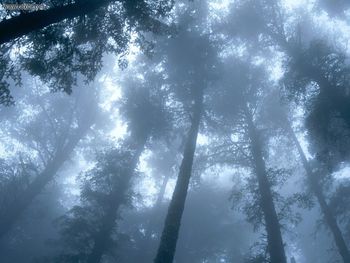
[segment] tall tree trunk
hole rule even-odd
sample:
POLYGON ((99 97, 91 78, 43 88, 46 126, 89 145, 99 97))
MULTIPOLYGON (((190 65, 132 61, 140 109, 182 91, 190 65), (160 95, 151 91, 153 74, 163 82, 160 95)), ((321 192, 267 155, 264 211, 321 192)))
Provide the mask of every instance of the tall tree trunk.
POLYGON ((87 14, 101 7, 111 1, 104 0, 96 1, 88 1, 76 1, 75 3, 57 7, 55 7, 45 10, 34 11, 29 13, 22 14, 12 18, 4 20, 0 22, 0 45, 25 35, 33 31, 36 31, 48 26, 66 19, 70 19, 87 14))
POLYGON ((290 135, 293 141, 296 146, 302 162, 304 168, 306 172, 311 189, 316 197, 319 204, 325 220, 328 226, 331 231, 335 241, 336 245, 344 263, 350 263, 350 254, 343 236, 338 224, 327 203, 323 192, 318 180, 316 176, 313 172, 297 138, 287 119, 286 126, 286 130, 290 135))
POLYGON ((189 181, 192 173, 192 168, 200 122, 202 114, 203 102, 203 91, 201 88, 197 95, 194 106, 193 111, 191 127, 188 136, 184 151, 182 162, 180 168, 178 177, 171 201, 169 205, 168 212, 165 221, 160 243, 154 263, 172 263, 174 258, 181 221, 189 185, 189 181))
POLYGON ((54 158, 50 161, 42 172, 34 179, 32 183, 28 186, 23 194, 21 194, 20 198, 16 203, 12 204, 11 208, 6 211, 3 218, 0 218, 0 238, 2 238, 13 226, 21 216, 22 214, 33 201, 42 191, 49 182, 51 182, 54 177, 58 171, 67 160, 72 152, 79 142, 85 135, 90 128, 93 122, 89 122, 84 124, 70 140, 60 149, 56 153, 54 158))
POLYGON ((249 137, 251 142, 251 150, 253 158, 254 166, 254 171, 257 177, 258 181, 258 185, 260 196, 260 203, 264 216, 265 225, 267 234, 268 247, 271 263, 287 263, 285 254, 283 241, 281 233, 280 226, 276 211, 270 186, 269 180, 268 180, 265 162, 263 157, 262 148, 261 142, 259 137, 259 133, 253 121, 251 113, 250 114, 249 110, 247 106, 245 110, 245 115, 247 123, 249 137))
MULTIPOLYGON (((336 245, 344 263, 350 263, 350 253, 336 220, 332 214, 326 201, 324 195, 317 179, 311 169, 303 151, 295 134, 287 120, 287 124, 286 128, 288 133, 290 134, 296 146, 310 183, 311 189, 314 193, 318 201, 325 220, 331 231, 335 240, 336 245)), ((320 95, 321 95, 328 100, 332 108, 339 113, 339 115, 350 130, 350 116, 349 97, 346 97, 342 94, 334 87, 329 82, 325 76, 316 68, 311 65, 308 65, 309 61, 305 61, 305 65, 309 69, 303 71, 311 73, 306 77, 308 77, 317 83, 320 89, 320 95)), ((292 48, 286 43, 279 43, 285 50, 289 56, 293 57, 298 51, 292 48)))
POLYGON ((127 190, 140 157, 142 153, 148 138, 148 135, 143 138, 139 139, 137 143, 131 142, 132 151, 134 152, 133 157, 130 164, 128 172, 126 176, 128 176, 127 180, 123 181, 123 185, 118 185, 111 195, 110 200, 111 201, 110 206, 102 220, 102 224, 101 228, 95 237, 94 240, 93 248, 86 261, 88 263, 99 263, 107 249, 109 244, 110 237, 115 227, 118 213, 121 203, 121 201, 127 190), (123 189, 123 191, 119 191, 119 189, 123 189))

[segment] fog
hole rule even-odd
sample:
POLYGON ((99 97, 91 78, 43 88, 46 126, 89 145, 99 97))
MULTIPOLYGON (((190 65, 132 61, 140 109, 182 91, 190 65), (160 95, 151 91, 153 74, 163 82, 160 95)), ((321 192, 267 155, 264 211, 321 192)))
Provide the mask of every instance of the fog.
POLYGON ((350 263, 350 3, 346 0, 99 0, 13 0, 0 2, 0 263, 7 263, 239 263, 350 263))

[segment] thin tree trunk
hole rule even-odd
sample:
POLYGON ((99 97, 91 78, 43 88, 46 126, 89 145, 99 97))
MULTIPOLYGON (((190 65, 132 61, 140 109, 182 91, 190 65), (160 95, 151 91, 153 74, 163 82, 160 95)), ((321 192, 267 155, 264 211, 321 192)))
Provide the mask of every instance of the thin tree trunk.
POLYGON ((318 180, 317 180, 316 176, 313 172, 297 138, 292 128, 288 122, 287 122, 286 128, 292 139, 297 148, 299 154, 304 168, 306 172, 311 189, 316 197, 319 204, 325 220, 333 235, 336 245, 344 263, 350 263, 350 254, 343 236, 341 231, 336 220, 329 207, 327 203, 323 192, 318 180))
POLYGON ((181 221, 189 185, 190 178, 192 173, 192 168, 200 122, 202 114, 203 100, 203 90, 200 90, 195 102, 193 111, 192 122, 185 147, 182 162, 180 168, 178 177, 171 201, 170 202, 167 215, 165 221, 160 243, 154 263, 172 263, 174 258, 181 221))
MULTIPOLYGON (((145 234, 141 241, 140 241, 137 258, 148 258, 149 252, 150 254, 152 242, 151 237, 153 229, 153 225, 158 222, 159 218, 155 216, 148 221, 145 227, 145 234)), ((164 198, 166 187, 170 177, 168 174, 164 176, 160 189, 157 196, 157 199, 153 207, 155 211, 161 204, 164 198)))
POLYGON ((165 175, 163 179, 163 181, 159 192, 158 195, 155 205, 155 206, 159 206, 162 202, 164 198, 166 187, 168 183, 170 177, 169 175, 165 175))
POLYGON ((101 7, 111 1, 104 0, 96 1, 91 1, 76 1, 75 3, 57 7, 55 7, 45 10, 34 11, 29 13, 22 14, 12 18, 4 20, 0 22, 0 45, 25 35, 33 31, 36 31, 48 26, 66 19, 70 19, 87 14, 101 7))
MULTIPOLYGON (((164 198, 165 191, 170 177, 170 175, 165 175, 163 179, 162 184, 159 191, 156 202, 155 203, 154 208, 158 208, 161 204, 164 198)), ((146 243, 146 247, 149 243, 150 238, 152 231, 152 222, 153 222, 158 219, 154 218, 151 218, 154 220, 149 220, 148 224, 146 227, 144 240, 146 243)))
POLYGON ((85 124, 83 128, 68 141, 66 145, 61 148, 58 152, 56 152, 55 156, 48 164, 45 168, 34 180, 27 188, 20 198, 16 203, 12 204, 11 209, 5 212, 5 217, 0 219, 0 238, 2 238, 5 234, 11 230, 13 226, 21 216, 27 208, 33 201, 42 191, 49 182, 51 182, 54 177, 58 171, 66 161, 74 150, 74 149, 79 142, 85 135, 93 123, 92 121, 89 125, 85 124))
POLYGON ((134 155, 130 164, 129 170, 126 176, 128 176, 127 180, 123 181, 123 185, 118 185, 117 188, 119 189, 115 189, 111 196, 111 202, 110 207, 102 220, 102 226, 100 230, 96 236, 95 235, 94 244, 92 250, 87 259, 86 263, 99 263, 101 260, 108 247, 110 238, 114 228, 115 228, 119 207, 120 209, 121 201, 128 188, 128 186, 132 178, 133 173, 135 170, 140 157, 142 153, 148 138, 148 136, 143 137, 145 138, 140 139, 136 146, 134 142, 131 143, 136 147, 134 150, 134 155), (123 191, 118 190, 123 188, 123 191))
POLYGON ((263 158, 262 147, 258 131, 254 124, 251 114, 246 106, 245 112, 246 122, 247 120, 248 132, 251 143, 251 149, 253 158, 254 166, 254 171, 257 177, 258 181, 258 185, 260 196, 260 201, 262 212, 263 210, 265 224, 267 235, 268 247, 271 263, 287 263, 285 254, 283 241, 281 233, 280 226, 275 207, 269 181, 268 180, 265 162, 263 158))

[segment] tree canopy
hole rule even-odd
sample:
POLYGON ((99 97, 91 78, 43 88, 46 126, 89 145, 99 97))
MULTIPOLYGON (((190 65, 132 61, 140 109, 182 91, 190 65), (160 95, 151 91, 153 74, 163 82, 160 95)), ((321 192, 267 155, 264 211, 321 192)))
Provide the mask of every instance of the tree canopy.
POLYGON ((212 263, 216 262, 261 263, 350 263, 350 176, 350 66, 349 62, 350 20, 350 4, 344 0, 193 0, 21 0, 3 2, 0 7, 0 191, 0 261, 6 263, 28 262, 39 263, 137 263, 144 262, 167 263, 212 263))

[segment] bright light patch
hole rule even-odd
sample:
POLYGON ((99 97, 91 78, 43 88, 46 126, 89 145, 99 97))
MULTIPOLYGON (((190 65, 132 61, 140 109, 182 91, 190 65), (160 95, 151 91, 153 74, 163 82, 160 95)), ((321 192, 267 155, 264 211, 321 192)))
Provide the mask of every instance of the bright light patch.
POLYGON ((107 75, 103 75, 99 80, 99 82, 103 83, 102 97, 102 101, 100 105, 103 110, 109 112, 110 116, 111 116, 111 120, 115 120, 113 124, 114 128, 110 132, 110 136, 117 140, 123 137, 127 132, 127 126, 121 119, 118 110, 114 108, 115 103, 122 98, 121 87, 115 83, 111 77, 107 75))
POLYGON ((334 174, 334 177, 338 179, 350 179, 350 167, 348 166, 346 167, 345 167, 334 174))
POLYGON ((117 120, 115 124, 115 127, 110 131, 110 135, 113 139, 117 140, 123 138, 127 133, 127 125, 121 121, 119 117, 116 118, 117 120))
POLYGON ((140 53, 140 49, 138 45, 136 43, 137 37, 137 33, 132 33, 131 36, 131 40, 129 46, 129 51, 127 55, 126 54, 126 58, 129 64, 131 64, 136 61, 137 57, 140 53))
POLYGON ((214 0, 209 3, 209 7, 211 11, 216 13, 223 14, 221 13, 227 14, 229 11, 230 4, 234 2, 233 0, 214 0))
POLYGON ((282 3, 285 8, 290 9, 295 9, 300 7, 305 6, 309 3, 310 3, 310 0, 283 0, 282 3))
POLYGON ((199 133, 198 135, 197 142, 198 145, 207 145, 209 141, 209 138, 208 137, 204 135, 199 133))
POLYGON ((148 164, 147 160, 150 156, 151 155, 151 151, 147 150, 145 151, 144 151, 140 158, 138 166, 138 170, 142 173, 142 177, 138 179, 137 183, 135 187, 137 192, 142 196, 142 204, 135 204, 138 206, 149 206, 147 207, 154 205, 155 200, 155 196, 158 192, 158 190, 155 183, 153 177, 152 179, 151 169, 148 164))
POLYGON ((175 179, 170 179, 167 184, 164 196, 164 198, 170 200, 172 197, 176 183, 175 179))
POLYGON ((117 85, 113 81, 111 77, 107 75, 103 75, 98 81, 103 83, 102 101, 103 100, 100 104, 103 110, 110 111, 114 103, 121 98, 121 87, 117 85))

